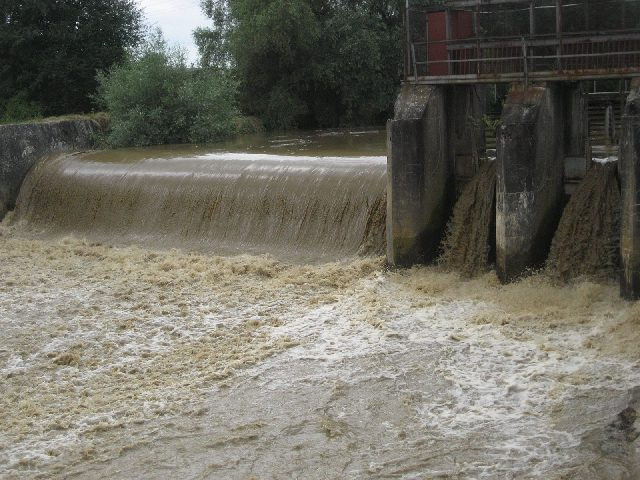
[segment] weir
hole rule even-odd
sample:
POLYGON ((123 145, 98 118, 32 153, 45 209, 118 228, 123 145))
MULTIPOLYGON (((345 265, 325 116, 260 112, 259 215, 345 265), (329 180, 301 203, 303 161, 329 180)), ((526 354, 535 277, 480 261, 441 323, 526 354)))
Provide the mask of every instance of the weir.
MULTIPOLYGON (((493 260, 484 254, 493 247, 485 229, 495 229, 495 268, 500 280, 507 283, 541 267, 562 269, 561 277, 605 272, 608 277, 621 269, 621 294, 628 299, 640 298, 640 222, 637 207, 640 203, 640 83, 640 29, 627 15, 640 12, 640 2, 610 2, 608 16, 597 15, 597 6, 586 1, 554 2, 514 0, 450 0, 428 8, 420 2, 408 2, 405 14, 406 37, 405 76, 394 119, 389 124, 388 260, 393 265, 429 264, 442 254, 442 262, 452 265, 452 244, 460 251, 471 251, 471 244, 461 245, 461 219, 467 219, 466 238, 488 263, 493 260), (486 85, 509 84, 496 131, 495 174, 495 209, 486 218, 482 230, 473 221, 478 204, 488 204, 462 189, 485 161, 494 161, 474 129, 464 131, 465 143, 454 138, 452 125, 473 125, 486 129, 486 85), (586 262, 584 270, 565 265, 571 228, 580 232, 580 251, 573 256, 586 262), (464 144, 473 160, 460 169, 457 145, 464 144), (610 166, 591 168, 594 160, 613 161, 610 166), (480 100, 459 104, 466 92, 480 100), (561 221, 565 205, 572 194, 577 195, 561 221), (619 113, 626 94, 630 91, 621 120, 619 113), (606 202, 602 205, 581 205, 577 202, 606 202), (446 222, 451 222, 448 236, 443 235, 446 222), (458 202, 455 216, 449 220, 454 203, 458 202), (621 204, 615 201, 619 181, 621 204), (548 260, 553 238, 555 251, 548 260), (598 91, 597 84, 604 85, 605 92, 598 91), (590 257, 584 249, 596 249, 590 257)), ((465 260, 457 266, 463 273, 482 270, 465 260)))
POLYGON ((103 152, 61 156, 43 160, 29 173, 20 191, 13 223, 42 235, 72 235, 94 241, 115 244, 134 244, 220 253, 270 253, 293 260, 331 260, 360 253, 384 254, 385 192, 386 173, 384 157, 323 157, 249 153, 190 153, 161 156, 142 150, 127 153, 103 152))

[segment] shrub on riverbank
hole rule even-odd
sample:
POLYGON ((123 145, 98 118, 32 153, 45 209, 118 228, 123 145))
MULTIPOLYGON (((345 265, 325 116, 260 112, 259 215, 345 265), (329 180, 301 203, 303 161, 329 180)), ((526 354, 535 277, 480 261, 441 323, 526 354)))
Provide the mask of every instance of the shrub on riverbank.
POLYGON ((18 93, 10 98, 5 102, 0 101, 0 124, 20 122, 33 119, 37 119, 42 117, 42 109, 40 105, 33 101, 30 101, 25 91, 18 93))
POLYGON ((104 74, 99 74, 99 90, 98 97, 110 115, 111 128, 106 137, 106 143, 113 147, 179 143, 202 143, 218 141, 236 133, 236 119, 240 115, 236 103, 237 86, 232 77, 222 72, 188 67, 181 51, 168 49, 162 39, 156 38, 148 43, 134 58, 104 74))

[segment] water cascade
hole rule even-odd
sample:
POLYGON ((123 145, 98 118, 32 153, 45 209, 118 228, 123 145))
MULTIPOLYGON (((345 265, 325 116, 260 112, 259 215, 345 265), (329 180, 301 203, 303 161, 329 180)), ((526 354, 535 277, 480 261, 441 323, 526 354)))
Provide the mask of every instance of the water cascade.
POLYGON ((17 224, 41 234, 80 236, 95 241, 115 243, 132 243, 162 247, 174 247, 228 253, 270 253, 309 259, 333 258, 361 253, 384 254, 386 167, 384 157, 321 157, 239 153, 210 153, 201 155, 124 159, 106 153, 61 156, 41 162, 29 174, 20 192, 15 217, 17 224))
POLYGON ((481 273, 487 269, 495 250, 495 207, 496 175, 495 162, 487 162, 463 190, 456 204, 443 241, 440 262, 445 268, 457 271, 466 276, 472 276, 481 273))
POLYGON ((547 261, 547 270, 550 275, 566 280, 580 276, 586 276, 598 279, 614 278, 619 269, 620 259, 619 243, 620 221, 620 192, 617 175, 617 161, 602 164, 594 163, 587 173, 584 179, 572 196, 566 207, 553 240, 549 257, 547 261))

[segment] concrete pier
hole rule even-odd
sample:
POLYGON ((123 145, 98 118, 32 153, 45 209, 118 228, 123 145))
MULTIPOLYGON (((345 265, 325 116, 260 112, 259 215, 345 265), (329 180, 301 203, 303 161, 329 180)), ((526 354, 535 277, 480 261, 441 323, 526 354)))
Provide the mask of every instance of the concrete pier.
POLYGON ((470 86, 447 87, 404 84, 396 103, 394 119, 388 122, 387 258, 390 265, 403 266, 431 262, 437 257, 441 240, 455 200, 456 192, 456 177, 472 177, 478 164, 479 151, 485 148, 480 120, 484 111, 484 106, 478 93, 480 87, 470 86), (469 125, 470 120, 475 118, 477 125, 469 125))
POLYGON ((446 127, 445 88, 436 86, 407 85, 403 87, 396 104, 394 119, 388 122, 387 257, 389 264, 396 266, 408 266, 433 260, 437 254, 437 249, 451 209, 453 186, 453 171, 448 157, 446 127))
POLYGON ((496 265, 498 276, 504 283, 516 279, 528 269, 541 266, 546 257, 560 217, 563 198, 564 142, 564 105, 561 85, 526 86, 514 85, 507 98, 502 115, 502 124, 497 131, 497 160, 496 265))
POLYGON ((627 99, 622 124, 622 136, 620 149, 619 170, 622 202, 621 210, 621 294, 623 298, 630 300, 640 300, 640 79, 635 79, 632 85, 631 91, 627 99))

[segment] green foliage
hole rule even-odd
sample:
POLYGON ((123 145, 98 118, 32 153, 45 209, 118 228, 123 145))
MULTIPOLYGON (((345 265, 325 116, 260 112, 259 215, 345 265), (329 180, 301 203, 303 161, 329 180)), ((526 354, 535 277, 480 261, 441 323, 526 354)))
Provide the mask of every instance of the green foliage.
POLYGON ((106 69, 125 58, 129 48, 137 44, 141 36, 141 13, 133 0, 3 0, 0 5, 0 97, 7 98, 20 96, 23 105, 41 105, 42 114, 49 115, 89 111, 92 107, 90 95, 96 91, 96 71, 106 69))
POLYGON ((388 117, 399 86, 402 57, 402 21, 398 0, 202 0, 203 9, 213 22, 211 29, 200 29, 195 34, 203 64, 232 71, 241 83, 240 100, 243 111, 261 118, 269 129, 382 123, 388 117))
POLYGON ((40 118, 42 115, 42 107, 36 103, 29 100, 26 92, 22 91, 10 98, 8 100, 0 109, 1 114, 0 119, 0 123, 6 123, 19 122, 32 119, 40 118))
POLYGON ((110 146, 139 146, 172 143, 194 143, 215 141, 235 133, 238 111, 235 98, 237 87, 231 76, 223 72, 208 70, 198 70, 187 67, 183 54, 179 51, 169 50, 161 39, 156 37, 131 60, 113 68, 106 74, 99 74, 99 98, 109 113, 111 120, 111 130, 106 140, 110 146))

